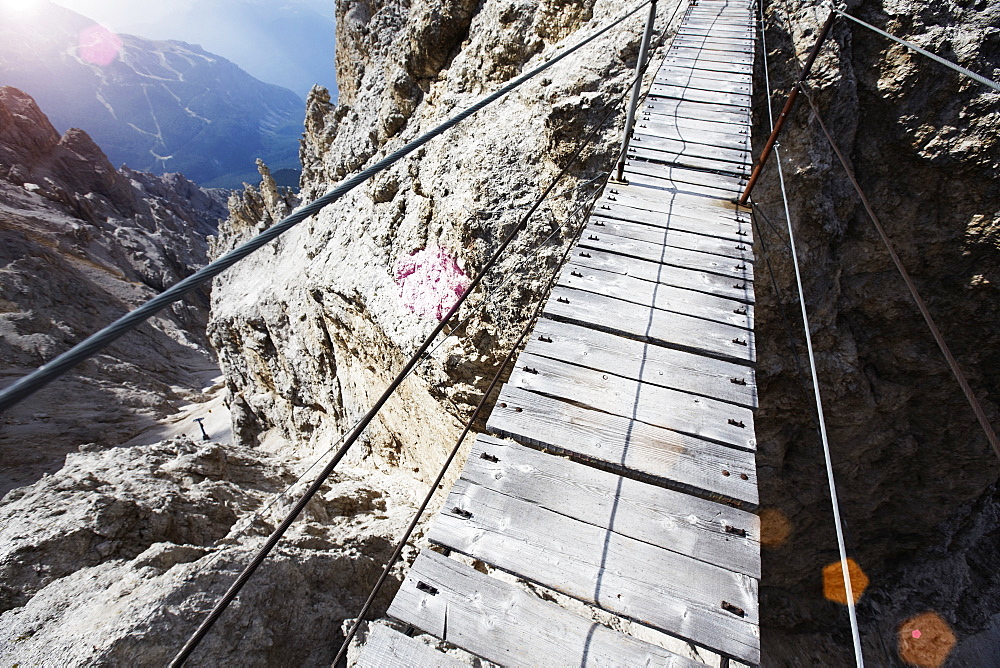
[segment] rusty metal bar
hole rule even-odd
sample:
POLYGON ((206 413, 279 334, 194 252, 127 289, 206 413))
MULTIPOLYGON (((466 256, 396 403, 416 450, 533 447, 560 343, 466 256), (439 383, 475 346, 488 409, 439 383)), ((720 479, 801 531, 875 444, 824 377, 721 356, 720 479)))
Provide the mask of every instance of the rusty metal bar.
MULTIPOLYGON (((799 84, 805 81, 808 76, 821 48, 827 37, 837 16, 835 10, 831 12, 820 33, 815 44, 804 65, 801 75, 792 88, 785 104, 763 149, 743 193, 738 201, 738 205, 746 205, 751 192, 754 187, 780 133, 795 104, 799 91, 799 84)), ((766 91, 769 96, 770 91, 766 91)))

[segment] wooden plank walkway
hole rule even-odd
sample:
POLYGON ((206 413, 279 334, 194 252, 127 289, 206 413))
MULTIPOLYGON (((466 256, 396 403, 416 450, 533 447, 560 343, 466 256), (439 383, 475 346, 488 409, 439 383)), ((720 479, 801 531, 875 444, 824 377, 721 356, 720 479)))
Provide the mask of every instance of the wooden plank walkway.
MULTIPOLYGON (((397 620, 500 665, 662 665, 682 667, 705 665, 675 653, 689 644, 750 666, 760 663, 758 584, 761 574, 754 422, 756 408, 753 235, 748 211, 733 204, 748 177, 754 34, 752 6, 747 0, 700 0, 688 10, 640 110, 625 170, 627 183, 610 183, 600 198, 490 416, 486 433, 477 437, 461 475, 429 530, 428 539, 444 552, 425 550, 415 561, 387 613, 397 620), (513 580, 525 581, 679 639, 674 652, 559 605, 555 594, 541 597, 513 580), (469 558, 489 564, 492 576, 467 565, 469 558)), ((358 666, 452 665, 452 657, 380 624, 368 638, 358 666)))

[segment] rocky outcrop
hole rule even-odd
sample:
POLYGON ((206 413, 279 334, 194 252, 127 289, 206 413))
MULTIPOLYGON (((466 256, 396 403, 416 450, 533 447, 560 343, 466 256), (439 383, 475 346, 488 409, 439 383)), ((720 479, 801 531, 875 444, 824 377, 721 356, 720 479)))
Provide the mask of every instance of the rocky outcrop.
MULTIPOLYGON (((565 164, 575 143, 597 124, 628 85, 644 20, 639 13, 620 29, 463 123, 323 211, 221 278, 214 287, 211 336, 226 373, 236 431, 271 447, 324 448, 366 410, 452 302, 456 287, 473 275, 527 207, 565 164), (447 285, 436 304, 412 303, 408 280, 447 285)), ((301 191, 305 202, 325 192, 343 178, 403 145, 520 73, 625 12, 624 2, 450 2, 346 2, 338 4, 338 105, 332 105, 326 90, 314 89, 307 103, 301 191)), ((621 116, 606 125, 565 182, 536 214, 482 292, 458 316, 469 320, 408 378, 367 433, 355 456, 430 479, 456 434, 460 418, 477 402, 499 360, 505 355, 574 230, 567 226, 570 211, 594 195, 593 187, 574 188, 611 167, 621 116)), ((221 242, 244 233, 247 196, 219 235, 221 242)))
MULTIPOLYGON (((290 463, 247 448, 196 443, 180 438, 149 446, 105 449, 92 444, 67 457, 65 468, 33 485, 7 494, 0 511, 0 659, 9 665, 167 665, 290 506, 289 496, 275 497, 297 478, 290 463)), ((322 490, 192 658, 192 665, 330 665, 342 636, 338 624, 358 611, 412 510, 413 483, 406 478, 375 478, 363 472, 340 471, 322 490)), ((377 604, 386 606, 395 588, 391 582, 377 604)))
MULTIPOLYGON (((932 609, 946 620, 960 640, 983 631, 1000 608, 988 592, 997 592, 996 458, 805 101, 801 100, 781 145, 841 503, 848 529, 849 549, 872 582, 858 609, 868 653, 880 666, 899 661, 896 631, 905 619, 932 609)), ((818 107, 853 168, 994 425, 998 425, 1000 392, 993 370, 998 366, 998 244, 1000 188, 994 176, 1000 157, 996 132, 998 95, 859 26, 843 21, 836 25, 810 79, 818 107)), ((777 294, 764 270, 757 281, 761 406, 757 419, 762 503, 780 511, 792 531, 786 542, 765 552, 762 607, 765 654, 771 648, 773 665, 805 665, 811 655, 837 665, 851 662, 844 609, 823 599, 821 569, 838 560, 792 271, 776 174, 772 163, 755 197, 776 231, 758 217, 759 229, 777 279, 777 294), (797 348, 790 350, 788 327, 797 348)), ((858 17, 994 79, 1000 75, 995 46, 1000 3, 921 2, 894 0, 878 3, 847 3, 858 17)), ((805 57, 827 13, 808 2, 768 4, 768 45, 775 104, 779 106, 801 66, 791 53, 805 57)), ((762 144, 768 133, 763 86, 757 95, 755 144, 762 144)), ((758 241, 757 256, 763 263, 765 250, 758 241)))
MULTIPOLYGON (((4 385, 36 368, 206 263, 207 236, 225 211, 223 193, 202 190, 179 175, 154 176, 129 170, 117 171, 85 132, 73 129, 61 137, 30 97, 15 88, 0 89, 0 231, 0 380, 4 385)), ((209 294, 205 289, 166 310, 65 377, 4 414, 0 434, 4 455, 1 491, 33 481, 45 471, 57 470, 66 451, 83 442, 121 443, 184 403, 201 400, 201 390, 218 371, 204 335, 209 294)))

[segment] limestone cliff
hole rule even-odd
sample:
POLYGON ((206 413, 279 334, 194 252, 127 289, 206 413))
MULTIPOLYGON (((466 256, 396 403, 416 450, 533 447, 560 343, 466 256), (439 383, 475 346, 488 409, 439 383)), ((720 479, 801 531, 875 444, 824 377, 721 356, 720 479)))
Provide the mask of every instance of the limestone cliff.
MULTIPOLYGON (((643 22, 641 11, 625 25, 429 144, 220 278, 213 289, 211 336, 226 374, 238 434, 273 448, 325 448, 371 405, 447 307, 415 301, 410 283, 432 275, 459 286, 474 273, 567 160, 576 142, 595 125, 629 84, 643 22)), ((525 1, 345 2, 338 4, 338 104, 334 107, 323 89, 314 89, 307 102, 301 194, 307 201, 499 87, 503 83, 625 12, 624 1, 525 1)), ((370 429, 354 456, 430 478, 456 434, 460 418, 476 403, 498 362, 506 353, 572 233, 568 213, 594 196, 594 187, 575 187, 611 168, 622 115, 618 114, 517 240, 509 254, 460 316, 471 318, 404 385, 370 429)), ((220 232, 220 249, 240 240, 261 224, 256 212, 277 219, 291 204, 264 193, 248 193, 220 232)), ((670 2, 661 13, 662 25, 675 7, 670 2)))

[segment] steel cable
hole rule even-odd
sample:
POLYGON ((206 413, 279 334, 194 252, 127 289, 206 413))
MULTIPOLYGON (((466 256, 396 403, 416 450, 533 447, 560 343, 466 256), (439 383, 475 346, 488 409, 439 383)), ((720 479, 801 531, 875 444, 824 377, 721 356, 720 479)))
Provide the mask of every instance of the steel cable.
POLYGON ((114 322, 19 380, 0 391, 0 412, 9 408, 68 371, 74 366, 97 353, 162 309, 216 276, 295 226, 337 200, 378 173, 383 171, 436 137, 595 40, 626 20, 648 4, 650 0, 646 0, 627 13, 583 40, 518 78, 380 160, 375 164, 343 182, 311 203, 298 208, 291 214, 249 241, 224 255, 114 322))
MULTIPOLYGON (((485 407, 491 394, 499 383, 503 373, 524 341, 536 321, 559 274, 559 267, 553 274, 546 288, 512 348, 498 368, 485 393, 470 417, 413 518, 398 542, 394 551, 344 640, 332 665, 337 666, 339 661, 346 656, 350 644, 371 608, 378 594, 401 555, 412 534, 427 508, 470 431, 485 407)), ((574 245, 572 241, 565 249, 560 264, 560 268, 574 245)), ((576 234, 577 238, 585 230, 586 218, 576 234)))
MULTIPOLYGON (((336 667, 341 659, 345 657, 351 641, 355 636, 394 566, 399 559, 412 534, 469 432, 485 406, 486 402, 498 383, 503 371, 509 363, 539 316, 542 308, 546 302, 546 295, 550 293, 558 276, 557 267, 516 343, 500 365, 497 372, 444 463, 438 475, 386 564, 381 575, 377 581, 347 634, 333 663, 336 667)), ((583 218, 583 222, 573 238, 577 240, 585 228, 587 220, 596 202, 594 199, 589 205, 583 218)), ((613 114, 617 106, 624 100, 625 93, 611 105, 611 110, 598 124, 598 128, 602 127, 613 114)), ((636 81, 641 81, 652 59, 651 57, 637 69, 636 81)), ((677 12, 675 7, 675 12, 667 22, 657 39, 661 47, 664 35, 677 12)), ((563 265, 575 241, 571 241, 564 250, 559 266, 563 265)), ((628 121, 624 132, 628 132, 628 121)))

